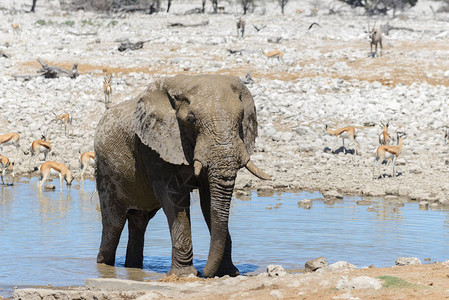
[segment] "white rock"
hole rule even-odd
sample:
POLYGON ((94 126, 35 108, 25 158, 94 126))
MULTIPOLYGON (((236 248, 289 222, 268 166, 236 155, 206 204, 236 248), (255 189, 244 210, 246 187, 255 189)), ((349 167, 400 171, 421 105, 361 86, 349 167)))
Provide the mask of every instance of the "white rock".
POLYGON ((287 275, 287 273, 284 268, 280 265, 268 265, 267 267, 267 271, 268 277, 282 277, 286 275, 287 275))
POLYGON ((345 276, 338 281, 336 288, 339 290, 350 290, 369 289, 373 289, 377 290, 381 288, 382 286, 382 281, 377 279, 366 276, 354 277, 356 278, 349 279, 345 276))
POLYGON ((399 266, 414 265, 420 265, 421 263, 421 262, 418 258, 414 257, 400 257, 396 259, 395 264, 395 265, 399 266))

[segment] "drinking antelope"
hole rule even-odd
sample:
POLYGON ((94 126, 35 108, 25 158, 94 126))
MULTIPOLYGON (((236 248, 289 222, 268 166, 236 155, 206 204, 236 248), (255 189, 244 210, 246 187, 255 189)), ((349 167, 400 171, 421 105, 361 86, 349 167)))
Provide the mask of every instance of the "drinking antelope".
POLYGON ((381 164, 384 160, 392 160, 393 170, 393 177, 396 177, 395 168, 395 163, 398 156, 402 153, 403 147, 403 141, 406 137, 405 133, 397 132, 398 145, 395 146, 385 145, 378 146, 374 152, 375 159, 374 161, 372 173, 373 179, 374 181, 374 175, 376 163, 377 164, 380 160, 379 169, 381 164))
POLYGON ((111 103, 112 91, 111 83, 112 77, 112 73, 110 76, 106 75, 104 78, 104 86, 105 104, 106 108, 109 108, 109 104, 111 103))
POLYGON ((237 26, 237 37, 239 37, 239 33, 241 33, 241 37, 244 38, 244 35, 246 22, 243 18, 242 16, 238 18, 236 26, 237 26))
POLYGON ((69 137, 70 133, 71 130, 73 134, 72 123, 72 115, 71 117, 68 113, 64 113, 60 115, 58 115, 53 112, 56 118, 56 122, 61 122, 61 125, 64 124, 65 130, 65 135, 69 137))
POLYGON ((15 133, 6 133, 8 134, 0 135, 0 149, 3 153, 3 146, 6 145, 14 145, 18 151, 20 146, 19 145, 19 141, 20 137, 19 134, 15 133))
POLYGON ((344 153, 346 154, 346 149, 344 143, 344 139, 349 139, 354 143, 355 147, 355 154, 359 154, 358 149, 360 145, 360 144, 357 139, 357 132, 355 128, 356 127, 345 127, 334 130, 329 129, 327 124, 326 126, 325 124, 325 132, 332 135, 336 136, 337 140, 340 138, 342 139, 344 153))
POLYGON ((14 39, 16 39, 20 38, 21 29, 18 23, 12 23, 11 25, 13 32, 14 39))
POLYGON ((33 141, 31 147, 30 152, 31 156, 30 161, 30 165, 34 155, 34 164, 32 165, 35 165, 37 159, 40 153, 44 153, 44 162, 46 159, 48 154, 51 150, 52 149, 49 138, 44 135, 42 135, 41 140, 37 140, 33 141))
POLYGON ((81 180, 81 182, 84 182, 84 177, 83 177, 86 170, 89 165, 95 165, 95 153, 93 152, 85 152, 83 153, 82 153, 79 160, 80 164, 80 168, 78 174, 74 177, 78 177, 79 176, 81 180))
POLYGON ((372 28, 371 29, 368 21, 368 34, 370 42, 370 52, 373 57, 377 55, 377 45, 380 44, 380 54, 382 57, 382 52, 383 48, 382 43, 382 30, 379 28, 375 28, 376 22, 372 28), (374 44, 375 45, 375 51, 374 54, 372 48, 374 44))
POLYGON ((63 178, 65 180, 68 187, 71 185, 72 180, 73 180, 70 172, 67 167, 63 164, 55 161, 47 161, 49 162, 44 162, 39 168, 40 176, 40 180, 38 184, 39 188, 40 191, 43 185, 50 175, 59 175, 60 179, 60 187, 62 191, 63 182, 63 178))
POLYGON ((12 176, 12 183, 9 185, 13 185, 14 183, 14 176, 15 178, 14 171, 14 162, 11 162, 8 158, 4 156, 0 156, 0 164, 1 176, 2 184, 4 185, 5 183, 4 178, 7 179, 6 176, 9 174, 13 175, 12 176))
POLYGON ((389 133, 388 132, 389 122, 387 122, 387 124, 382 123, 379 125, 382 129, 383 130, 379 135, 379 144, 382 145, 389 145, 390 143, 391 137, 389 133))
POLYGON ((275 51, 266 52, 262 51, 262 52, 267 58, 268 59, 272 59, 277 58, 279 62, 280 63, 284 63, 283 58, 283 52, 279 50, 273 50, 275 51))

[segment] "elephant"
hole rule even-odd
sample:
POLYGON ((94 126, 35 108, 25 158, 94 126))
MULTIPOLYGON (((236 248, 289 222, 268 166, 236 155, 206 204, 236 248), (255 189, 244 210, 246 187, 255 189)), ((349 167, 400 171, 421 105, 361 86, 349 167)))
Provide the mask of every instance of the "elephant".
POLYGON ((272 180, 249 159, 254 149, 258 126, 253 96, 239 77, 212 74, 191 76, 184 74, 155 80, 136 98, 120 103, 107 110, 100 120, 95 133, 94 147, 96 158, 96 180, 102 219, 102 238, 96 262, 114 265, 116 250, 124 225, 127 219, 129 234, 124 267, 142 268, 143 259, 144 235, 149 221, 161 207, 168 221, 172 245, 172 262, 168 275, 175 274, 179 276, 191 274, 201 275, 192 264, 193 254, 190 217, 190 192, 195 189, 199 190, 201 209, 210 233, 210 244, 208 258, 202 275, 207 278, 226 275, 237 276, 239 272, 232 262, 231 253, 232 244, 228 226, 231 199, 238 170, 244 167, 260 179, 272 180))

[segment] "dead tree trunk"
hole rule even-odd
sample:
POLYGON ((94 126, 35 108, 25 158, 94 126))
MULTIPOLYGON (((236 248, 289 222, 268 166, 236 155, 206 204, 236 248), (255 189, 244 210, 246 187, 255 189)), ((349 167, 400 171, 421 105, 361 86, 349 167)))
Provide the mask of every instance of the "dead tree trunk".
POLYGON ((33 12, 34 14, 37 0, 33 0, 32 2, 32 6, 30 12, 33 12))
POLYGON ((166 12, 168 13, 171 6, 171 0, 168 0, 167 7, 167 11, 166 12))
POLYGON ((71 69, 72 70, 67 70, 57 66, 50 66, 48 65, 40 59, 38 59, 38 61, 42 66, 42 68, 37 72, 39 73, 46 78, 53 78, 66 77, 75 78, 79 76, 79 73, 77 69, 78 65, 76 62, 71 69))

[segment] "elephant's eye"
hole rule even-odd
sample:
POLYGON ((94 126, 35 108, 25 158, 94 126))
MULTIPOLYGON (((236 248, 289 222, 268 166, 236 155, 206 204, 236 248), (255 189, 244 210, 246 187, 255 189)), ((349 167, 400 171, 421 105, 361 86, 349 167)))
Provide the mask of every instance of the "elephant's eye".
POLYGON ((192 124, 195 124, 196 120, 195 114, 191 112, 187 115, 187 121, 192 124))

